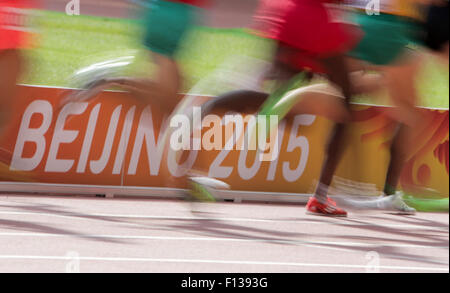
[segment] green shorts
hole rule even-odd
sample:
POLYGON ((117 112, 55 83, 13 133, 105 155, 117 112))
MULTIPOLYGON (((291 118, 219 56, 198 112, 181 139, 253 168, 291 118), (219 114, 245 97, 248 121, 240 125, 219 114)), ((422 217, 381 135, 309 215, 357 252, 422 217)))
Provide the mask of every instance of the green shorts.
POLYGON ((360 13, 355 15, 354 21, 358 24, 364 33, 364 37, 358 45, 348 54, 352 57, 378 65, 387 65, 393 63, 405 53, 409 44, 416 42, 416 34, 418 34, 418 25, 412 21, 406 18, 388 14, 374 15, 370 16, 364 13, 360 13))
POLYGON ((186 32, 193 27, 196 21, 198 10, 198 8, 187 4, 161 0, 152 0, 151 3, 144 13, 142 20, 143 20, 144 32, 144 45, 150 50, 156 53, 171 57, 175 55, 186 32))

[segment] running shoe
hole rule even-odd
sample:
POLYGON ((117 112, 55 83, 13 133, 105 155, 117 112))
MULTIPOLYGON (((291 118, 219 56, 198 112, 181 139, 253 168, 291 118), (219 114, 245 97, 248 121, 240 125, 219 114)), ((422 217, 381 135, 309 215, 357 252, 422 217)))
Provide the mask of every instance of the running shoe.
POLYGON ((398 191, 393 195, 388 196, 386 197, 390 199, 389 202, 389 208, 401 214, 409 215, 413 215, 416 213, 416 209, 415 209, 411 207, 406 204, 403 198, 403 192, 398 191))
POLYGON ((322 203, 318 201, 315 197, 311 197, 306 207, 307 211, 307 214, 324 216, 335 217, 344 217, 348 216, 346 211, 342 209, 337 207, 337 205, 334 201, 329 198, 328 199, 326 203, 322 203))
POLYGON ((188 202, 190 206, 190 210, 193 215, 203 217, 209 213, 204 211, 205 207, 202 203, 213 203, 217 201, 214 196, 214 192, 215 188, 210 185, 216 185, 211 183, 208 178, 194 177, 188 177, 188 189, 185 193, 184 199, 188 202))
POLYGON ((216 202, 215 198, 210 190, 211 187, 206 184, 201 180, 200 181, 198 177, 189 177, 188 180, 188 198, 190 201, 207 202, 216 202))

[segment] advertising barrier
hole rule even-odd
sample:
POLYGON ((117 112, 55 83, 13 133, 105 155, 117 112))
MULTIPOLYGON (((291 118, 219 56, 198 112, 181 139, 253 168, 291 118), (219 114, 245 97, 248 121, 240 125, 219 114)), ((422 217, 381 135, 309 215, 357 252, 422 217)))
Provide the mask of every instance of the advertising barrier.
MULTIPOLYGON (((273 160, 260 160, 258 151, 235 148, 205 149, 191 151, 178 158, 175 152, 168 152, 169 144, 162 147, 161 129, 167 120, 156 105, 147 105, 122 92, 104 92, 88 102, 71 103, 59 110, 59 101, 69 89, 28 86, 20 86, 19 93, 14 102, 13 116, 0 139, 0 190, 31 191, 40 192, 43 186, 57 192, 106 194, 175 196, 177 190, 185 188, 184 171, 192 166, 210 176, 223 181, 230 185, 233 192, 243 199, 247 196, 261 199, 274 200, 282 198, 294 201, 305 201, 305 195, 312 193, 318 178, 324 154, 325 143, 332 124, 326 119, 312 115, 290 116, 279 125, 276 143, 278 147, 273 160)), ((348 147, 336 175, 335 184, 349 186, 366 186, 370 189, 382 190, 389 157, 389 144, 395 130, 395 122, 388 118, 389 107, 365 105, 353 105, 353 122, 347 134, 348 147)), ((449 110, 421 109, 428 118, 423 128, 419 129, 401 178, 401 188, 407 191, 433 190, 443 198, 447 198, 449 193, 449 110)), ((211 127, 203 125, 202 138, 214 144, 224 146, 231 141, 229 134, 210 136, 211 127)), ((233 133, 239 142, 248 127, 235 127, 233 133)), ((207 101, 210 97, 198 96, 198 102, 207 101)), ((242 115, 250 113, 233 113, 233 115, 242 115)))

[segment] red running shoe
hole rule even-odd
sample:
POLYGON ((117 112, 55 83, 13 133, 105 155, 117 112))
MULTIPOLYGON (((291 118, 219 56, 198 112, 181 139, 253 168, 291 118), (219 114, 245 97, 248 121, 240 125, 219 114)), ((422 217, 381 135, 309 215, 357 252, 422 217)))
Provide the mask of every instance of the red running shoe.
POLYGON ((348 213, 344 210, 340 208, 338 208, 335 202, 329 198, 328 199, 326 204, 320 203, 315 197, 311 197, 306 207, 307 211, 307 214, 324 216, 337 217, 346 217, 348 213))

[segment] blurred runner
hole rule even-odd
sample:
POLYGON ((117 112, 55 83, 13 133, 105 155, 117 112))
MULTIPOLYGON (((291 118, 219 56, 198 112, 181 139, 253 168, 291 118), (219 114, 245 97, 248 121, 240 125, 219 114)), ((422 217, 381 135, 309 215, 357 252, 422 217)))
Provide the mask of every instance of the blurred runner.
MULTIPOLYGON (((142 41, 157 66, 156 75, 152 78, 120 77, 103 77, 111 73, 107 67, 106 72, 93 70, 87 74, 89 79, 84 86, 85 91, 67 96, 59 107, 76 100, 86 100, 93 97, 101 91, 114 85, 129 91, 136 97, 146 102, 160 107, 164 114, 172 114, 185 107, 189 102, 180 99, 180 93, 182 89, 183 79, 176 56, 182 48, 182 42, 187 34, 198 22, 201 17, 202 11, 208 4, 208 0, 131 0, 138 6, 140 22, 143 28, 143 37, 142 41)), ((163 141, 160 148, 167 148, 167 139, 171 128, 164 124, 160 136, 163 141)))
POLYGON ((147 101, 154 99, 158 99, 158 104, 170 114, 179 102, 178 94, 181 89, 183 81, 181 72, 177 62, 175 56, 181 48, 181 43, 185 35, 196 23, 207 0, 147 0, 145 1, 139 1, 144 8, 141 19, 144 30, 143 43, 151 54, 154 61, 157 66, 157 71, 155 77, 151 79, 147 78, 112 78, 105 80, 109 83, 118 85, 125 89, 130 91, 147 101))
POLYGON ((24 69, 24 57, 21 50, 30 46, 30 30, 26 27, 27 21, 27 14, 25 9, 33 7, 34 1, 26 0, 1 0, 0 3, 0 135, 3 128, 8 121, 11 114, 11 107, 17 87, 18 82, 24 69))
MULTIPOLYGON (((333 130, 326 152, 326 157, 318 186, 314 195, 307 204, 307 211, 312 214, 332 216, 346 216, 346 212, 338 207, 327 195, 336 169, 344 150, 345 110, 337 101, 344 96, 345 107, 352 93, 372 92, 385 85, 396 107, 392 117, 400 123, 390 150, 391 156, 384 191, 385 198, 374 202, 379 207, 413 215, 416 211, 404 202, 402 194, 396 191, 402 168, 408 155, 408 149, 412 144, 413 134, 424 123, 420 111, 416 108, 417 100, 414 79, 422 61, 420 51, 410 49, 408 46, 420 42, 424 35, 423 26, 424 7, 413 0, 403 0, 381 1, 380 11, 366 12, 372 0, 352 1, 350 5, 360 11, 356 14, 355 21, 364 31, 364 37, 358 45, 349 55, 367 62, 349 60, 349 68, 341 58, 351 39, 355 39, 355 29, 351 25, 331 20, 327 15, 335 15, 340 11, 327 9, 324 5, 309 1, 263 1, 258 17, 260 30, 264 36, 276 40, 278 44, 274 65, 273 76, 278 81, 290 80, 287 86, 282 83, 280 88, 268 99, 260 114, 272 114, 276 104, 280 104, 280 98, 299 101, 289 109, 296 113, 305 113, 314 108, 307 104, 312 102, 337 123, 333 130), (326 73, 331 81, 342 89, 342 93, 326 86, 314 86, 314 92, 307 91, 305 87, 292 91, 290 86, 295 87, 295 76, 301 70, 311 73, 326 73), (382 73, 381 77, 355 74, 351 76, 353 89, 350 89, 348 69, 355 70, 376 70, 382 73), (326 58, 328 54, 335 58, 326 58), (324 109, 330 106, 331 111, 324 109)), ((447 24, 449 18, 442 12, 449 7, 441 4, 429 10, 426 22, 426 44, 432 49, 448 52, 448 32, 437 23, 447 24)), ((197 193, 205 198, 206 188, 197 188, 197 193)), ((280 119, 288 112, 282 112, 280 119)))
POLYGON ((83 86, 85 91, 68 95, 61 103, 60 107, 70 102, 90 99, 103 90, 115 85, 129 91, 136 97, 146 102, 152 102, 166 113, 171 113, 180 101, 179 95, 183 82, 183 77, 176 58, 177 53, 182 49, 182 41, 187 34, 197 23, 201 15, 202 9, 206 7, 207 0, 133 0, 137 7, 140 24, 143 30, 142 42, 148 51, 157 67, 155 75, 151 78, 144 78, 120 76, 111 77, 114 71, 100 73, 92 70, 90 78, 83 86))
MULTIPOLYGON (((277 41, 278 47, 275 57, 275 77, 279 80, 289 79, 300 72, 305 72, 325 74, 331 83, 338 87, 344 98, 340 107, 342 111, 346 112, 350 99, 354 92, 351 86, 348 64, 344 55, 357 44, 361 36, 360 32, 356 26, 332 18, 333 13, 326 5, 335 1, 321 0, 290 0, 276 1, 264 0, 258 17, 260 29, 264 35, 277 41)), ((307 207, 308 213, 332 216, 346 216, 347 212, 337 206, 335 202, 327 197, 320 184, 314 197, 309 200, 307 207)), ((341 135, 346 121, 339 121, 332 131, 330 141, 326 150, 328 161, 332 161, 340 153, 341 135)), ((263 109, 270 108, 270 99, 263 108, 261 114, 270 114, 263 109)), ((329 186, 328 178, 324 178, 320 181, 329 186)), ((280 97, 274 97, 275 101, 280 97)))
MULTIPOLYGON (((334 85, 338 88, 339 96, 346 97, 336 103, 336 109, 341 122, 345 121, 348 114, 348 102, 353 93, 351 86, 348 67, 346 61, 345 54, 357 44, 361 36, 360 32, 356 26, 342 22, 331 17, 331 12, 326 5, 334 1, 324 0, 262 0, 255 18, 256 22, 254 28, 259 36, 275 40, 277 49, 274 56, 272 69, 266 79, 276 81, 276 90, 268 97, 259 114, 264 115, 270 115, 273 107, 286 93, 298 86, 298 82, 305 79, 310 80, 315 75, 323 75, 334 85)), ((346 216, 346 212, 338 207, 335 202, 325 196, 309 203, 311 213, 319 213, 336 216, 346 216)), ((196 197, 202 200, 214 197, 201 182, 194 183, 196 197)), ((328 152, 334 152, 333 144, 330 144, 328 152)), ((333 87, 332 92, 336 91, 333 87)))
MULTIPOLYGON (((348 55, 368 63, 364 64, 352 61, 353 69, 378 70, 384 78, 384 82, 378 82, 380 87, 385 85, 395 108, 392 118, 399 123, 390 149, 391 157, 389 163, 384 190, 384 198, 372 202, 380 208, 394 210, 406 214, 415 214, 415 209, 410 207, 404 202, 402 193, 397 191, 398 184, 403 166, 408 157, 410 146, 414 144, 414 134, 425 124, 421 112, 416 107, 418 99, 414 81, 423 59, 422 52, 407 47, 411 45, 416 45, 422 41, 425 33, 425 45, 432 50, 445 51, 448 57, 448 2, 430 8, 424 27, 424 13, 426 9, 421 2, 414 0, 381 0, 379 13, 368 13, 369 0, 353 1, 345 1, 351 7, 356 8, 355 20, 364 32, 364 37, 359 45, 348 55)), ((342 138, 343 130, 333 137, 332 143, 338 150, 327 157, 317 190, 307 207, 309 211, 314 208, 314 202, 322 200, 326 196, 338 163, 343 152, 342 138)))

